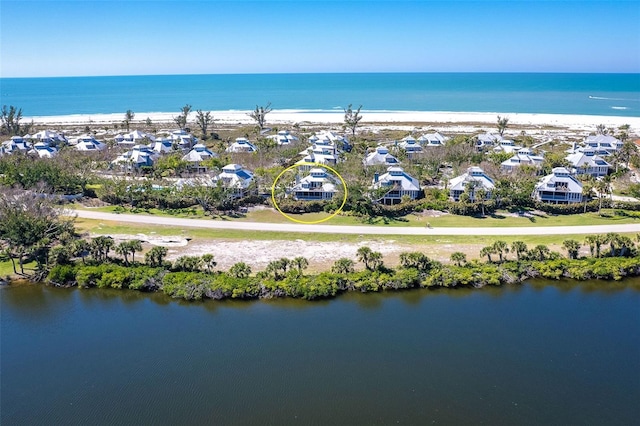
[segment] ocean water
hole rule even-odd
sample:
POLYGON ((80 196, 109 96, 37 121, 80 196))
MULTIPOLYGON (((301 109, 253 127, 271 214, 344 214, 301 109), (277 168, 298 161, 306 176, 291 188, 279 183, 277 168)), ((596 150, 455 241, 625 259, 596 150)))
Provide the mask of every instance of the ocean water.
POLYGON ((190 104, 194 109, 211 110, 251 110, 257 105, 272 104, 273 109, 318 110, 341 110, 349 104, 362 105, 364 110, 542 113, 640 117, 640 74, 540 74, 518 73, 381 73, 355 74, 251 74, 229 75, 171 75, 48 78, 0 78, 0 104, 21 107, 25 116, 112 113, 124 112, 130 109, 136 112, 178 112, 183 105, 190 104))

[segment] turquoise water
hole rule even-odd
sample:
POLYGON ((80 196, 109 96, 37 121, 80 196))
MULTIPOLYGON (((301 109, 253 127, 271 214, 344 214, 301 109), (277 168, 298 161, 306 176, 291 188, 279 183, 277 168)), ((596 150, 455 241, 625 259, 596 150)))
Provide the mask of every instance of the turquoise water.
POLYGON ((348 294, 331 301, 309 302, 294 300, 181 303, 157 294, 144 294, 132 291, 60 289, 32 286, 0 288, 1 425, 63 425, 161 424, 286 425, 486 424, 491 425, 636 425, 640 414, 640 282, 636 279, 624 283, 590 282, 575 284, 532 283, 521 286, 475 290, 411 291, 375 294, 348 294))
POLYGON ((1 104, 20 106, 26 116, 35 116, 124 112, 129 109, 135 112, 176 112, 188 102, 194 109, 211 110, 249 110, 270 101, 275 109, 328 110, 341 110, 349 104, 362 105, 364 110, 391 110, 543 113, 621 116, 640 116, 640 74, 548 74, 502 73, 376 73, 370 74, 275 74, 133 76, 48 78, 0 78, 1 104))

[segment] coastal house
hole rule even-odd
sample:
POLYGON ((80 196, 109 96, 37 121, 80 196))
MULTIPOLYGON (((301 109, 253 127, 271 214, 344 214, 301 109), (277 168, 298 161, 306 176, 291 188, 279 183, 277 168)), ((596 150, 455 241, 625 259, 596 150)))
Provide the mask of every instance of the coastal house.
POLYGON ((329 144, 335 147, 337 151, 350 152, 352 147, 346 137, 330 131, 323 131, 317 132, 308 139, 309 143, 316 144, 325 145, 329 144))
POLYGON ((152 151, 151 151, 149 147, 144 145, 136 145, 129 151, 125 152, 117 157, 116 159, 111 162, 111 166, 117 166, 125 170, 134 170, 139 169, 142 167, 152 167, 158 155, 152 151))
POLYGON ((596 149, 589 147, 577 148, 574 153, 567 155, 566 160, 572 165, 572 172, 575 174, 583 174, 590 175, 597 178, 598 177, 607 176, 612 166, 606 161, 598 155, 596 155, 596 149))
POLYGON ((135 130, 130 132, 123 135, 121 134, 114 136, 114 141, 120 146, 126 148, 132 148, 136 145, 142 145, 146 144, 155 140, 155 136, 138 130, 135 130))
POLYGON ((419 137, 417 140, 423 147, 439 147, 444 145, 449 138, 444 136, 438 132, 432 133, 427 133, 419 137))
POLYGON ((297 178, 295 185, 291 188, 290 193, 292 193, 295 200, 302 200, 306 201, 313 200, 328 200, 332 198, 337 191, 336 186, 336 179, 332 176, 323 168, 318 167, 310 169, 309 174, 301 179, 297 178))
POLYGON ((56 146, 62 143, 67 143, 67 140, 64 134, 49 130, 43 130, 33 134, 30 138, 46 144, 49 146, 56 146))
POLYGON ((503 171, 511 172, 523 165, 527 165, 536 167, 540 167, 544 161, 544 157, 539 155, 534 154, 529 148, 524 147, 519 149, 514 156, 505 161, 501 163, 501 167, 503 171))
MULTIPOLYGON (((333 165, 337 164, 338 158, 337 148, 333 142, 327 139, 320 139, 315 141, 312 146, 299 153, 303 158, 295 164, 307 163, 311 163, 329 165, 333 165)), ((302 166, 301 170, 309 172, 310 166, 302 166)))
POLYGON ((481 188, 486 192, 485 199, 489 199, 495 187, 494 181, 480 167, 474 166, 468 168, 466 173, 465 173, 450 180, 450 197, 455 201, 459 201, 462 194, 466 192, 469 196, 470 201, 476 201, 476 191, 481 188))
POLYGON ((596 155, 602 156, 606 156, 611 155, 623 147, 623 142, 616 138, 610 135, 596 134, 598 135, 591 135, 586 138, 584 142, 585 146, 593 149, 596 155))
POLYGON ((231 190, 235 198, 241 198, 249 194, 251 191, 253 180, 253 173, 244 169, 240 164, 230 164, 223 167, 222 172, 212 179, 216 184, 220 184, 225 188, 231 190))
POLYGON ((489 132, 477 135, 476 138, 476 148, 483 150, 487 148, 492 147, 498 143, 499 141, 503 139, 501 135, 489 132))
POLYGON ((582 191, 582 185, 565 167, 557 167, 552 170, 552 174, 543 177, 535 187, 534 192, 534 198, 539 201, 564 204, 569 203, 581 203, 583 198, 582 191))
POLYGON ((422 152, 423 150, 422 146, 416 139, 411 136, 404 137, 399 143, 396 143, 396 146, 404 150, 409 158, 413 156, 422 152))
POLYGON ((248 139, 241 137, 235 139, 235 141, 230 146, 226 148, 226 152, 238 153, 245 152, 256 152, 257 150, 256 146, 251 143, 248 139))
POLYGON ((506 153, 511 154, 516 152, 522 148, 521 146, 515 144, 514 140, 505 139, 501 139, 496 142, 494 147, 492 149, 493 152, 500 153, 506 153))
POLYGON ((400 164, 399 160, 389 152, 388 148, 382 146, 378 146, 374 151, 369 153, 363 160, 363 166, 371 166, 382 165, 391 166, 400 164))
POLYGON ((194 136, 184 130, 176 130, 172 131, 169 135, 169 139, 172 141, 173 145, 177 146, 181 150, 185 151, 191 149, 194 145, 198 143, 198 139, 194 136))
POLYGON ((32 149, 27 153, 31 155, 36 155, 40 158, 51 158, 58 154, 58 150, 54 147, 51 146, 47 143, 41 141, 34 144, 32 149))
POLYGON ((86 134, 78 137, 75 141, 75 146, 76 150, 84 152, 91 152, 100 151, 106 149, 106 144, 96 140, 92 135, 86 134))
POLYGON ((175 144, 174 146, 174 142, 171 138, 165 137, 156 137, 154 141, 153 141, 148 145, 149 149, 155 153, 160 154, 165 154, 175 152, 179 149, 179 145, 175 144))
POLYGON ((32 149, 31 144, 24 138, 20 136, 12 136, 9 140, 2 142, 2 154, 11 154, 16 152, 20 152, 25 153, 32 149))
POLYGON ((202 164, 205 160, 217 157, 218 155, 212 151, 208 149, 205 145, 201 144, 196 144, 189 153, 182 157, 182 160, 189 162, 191 169, 200 172, 207 172, 207 167, 202 164))
POLYGON ((298 138, 290 133, 290 132, 286 130, 282 130, 277 132, 277 134, 273 135, 267 136, 267 139, 273 140, 279 145, 287 145, 298 141, 298 138))
POLYGON ((387 205, 392 205, 400 203, 405 196, 412 200, 417 199, 420 195, 420 188, 419 181, 407 173, 400 166, 392 166, 387 169, 387 173, 380 175, 375 173, 371 189, 376 190, 384 190, 384 194, 375 201, 387 205))

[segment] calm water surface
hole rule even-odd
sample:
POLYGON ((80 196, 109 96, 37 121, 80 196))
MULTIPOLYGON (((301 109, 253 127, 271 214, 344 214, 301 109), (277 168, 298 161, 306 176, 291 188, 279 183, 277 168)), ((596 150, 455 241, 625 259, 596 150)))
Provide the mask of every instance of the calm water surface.
POLYGON ((1 425, 74 424, 315 424, 319 425, 396 424, 578 424, 637 425, 640 407, 640 280, 623 285, 597 282, 563 286, 534 284, 513 288, 475 290, 417 291, 383 294, 354 294, 323 302, 281 301, 180 303, 158 295, 102 290, 53 289, 39 286, 1 288, 1 425))

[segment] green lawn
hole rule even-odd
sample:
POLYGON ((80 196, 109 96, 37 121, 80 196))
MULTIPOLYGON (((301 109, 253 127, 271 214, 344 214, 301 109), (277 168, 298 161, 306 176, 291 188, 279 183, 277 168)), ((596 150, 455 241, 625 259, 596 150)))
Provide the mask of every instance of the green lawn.
MULTIPOLYGON (((602 214, 594 213, 589 213, 570 215, 558 215, 536 214, 529 217, 519 216, 503 211, 482 218, 444 214, 438 217, 430 217, 412 214, 396 219, 377 218, 370 222, 356 217, 339 215, 323 223, 327 225, 350 225, 354 226, 373 225, 396 227, 410 226, 423 227, 428 223, 435 227, 508 227, 531 226, 566 226, 589 225, 624 224, 636 223, 640 222, 640 215, 636 212, 627 212, 626 216, 615 215, 612 209, 603 209, 602 214)), ((80 206, 75 208, 111 213, 146 214, 157 216, 184 218, 211 218, 199 207, 191 209, 182 209, 171 212, 156 209, 142 210, 123 209, 116 206, 111 206, 87 209, 80 206)), ((294 223, 274 209, 266 208, 254 211, 240 217, 213 217, 212 220, 222 220, 243 221, 267 223, 294 223)), ((330 214, 323 213, 293 214, 288 215, 295 219, 308 222, 313 222, 326 218, 330 214)))
MULTIPOLYGON (((168 236, 174 236, 178 235, 187 238, 207 240, 215 239, 236 240, 297 240, 327 242, 391 241, 401 244, 431 245, 446 244, 490 244, 497 240, 502 240, 510 243, 517 240, 523 241, 529 245, 546 244, 561 244, 566 239, 573 239, 582 242, 585 236, 580 234, 552 235, 538 235, 520 236, 515 234, 507 236, 446 236, 424 235, 368 235, 346 234, 281 232, 264 231, 260 232, 239 230, 223 230, 144 225, 102 221, 86 219, 77 219, 76 224, 78 229, 82 232, 107 235, 118 234, 152 234, 168 236)), ((635 239, 635 233, 627 233, 630 238, 635 239)))

